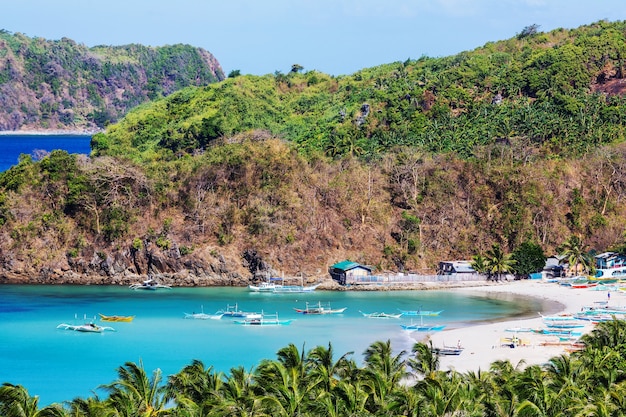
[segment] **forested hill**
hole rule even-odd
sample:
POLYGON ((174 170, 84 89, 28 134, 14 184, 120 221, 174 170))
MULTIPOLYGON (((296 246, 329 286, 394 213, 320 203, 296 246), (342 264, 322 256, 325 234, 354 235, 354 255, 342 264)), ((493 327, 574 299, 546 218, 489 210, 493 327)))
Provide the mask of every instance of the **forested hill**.
POLYGON ((349 76, 333 77, 295 65, 290 72, 263 76, 240 75, 202 87, 189 87, 133 109, 118 123, 93 136, 90 158, 55 151, 38 162, 26 157, 0 176, 0 279, 40 282, 74 282, 127 283, 149 273, 180 285, 245 284, 255 275, 276 272, 312 280, 327 276, 327 266, 348 258, 381 270, 434 272, 440 260, 467 259, 489 252, 523 257, 526 250, 553 255, 568 241, 582 252, 626 249, 626 150, 625 137, 626 103, 622 91, 626 50, 626 22, 600 22, 573 29, 541 33, 536 26, 525 27, 517 36, 450 57, 410 60, 365 69, 349 76))
POLYGON ((166 96, 179 89, 189 86, 202 86, 225 79, 219 63, 212 54, 203 49, 185 45, 150 47, 135 44, 122 46, 98 46, 89 48, 68 38, 53 41, 40 38, 31 38, 19 33, 13 34, 0 29, 0 130, 96 130, 116 121, 130 109, 146 101, 166 96))
POLYGON ((349 76, 333 77, 294 64, 292 71, 261 77, 243 76, 200 89, 181 91, 165 100, 138 109, 109 131, 103 147, 115 142, 122 146, 118 149, 99 149, 103 154, 130 153, 129 144, 134 143, 135 152, 150 150, 150 157, 155 146, 175 154, 202 148, 218 137, 228 136, 254 129, 263 129, 289 140, 303 153, 319 152, 332 157, 351 155, 368 158, 376 156, 398 146, 414 147, 429 153, 454 153, 463 157, 480 156, 484 147, 496 142, 509 144, 525 153, 548 155, 559 154, 579 155, 598 145, 624 141, 623 122, 626 118, 624 71, 626 55, 626 22, 600 22, 570 30, 560 29, 542 34, 535 25, 525 28, 514 38, 487 44, 474 50, 443 58, 425 57, 368 68, 349 76))

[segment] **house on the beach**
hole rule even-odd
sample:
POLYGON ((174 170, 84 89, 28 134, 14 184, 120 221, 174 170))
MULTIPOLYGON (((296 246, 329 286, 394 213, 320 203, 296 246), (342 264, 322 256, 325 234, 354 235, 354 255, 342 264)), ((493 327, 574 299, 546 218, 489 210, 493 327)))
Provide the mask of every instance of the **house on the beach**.
POLYGON ((466 274, 475 274, 476 272, 473 268, 471 264, 473 262, 466 260, 458 260, 454 261, 443 261, 439 262, 437 273, 439 275, 466 274))
POLYGON ((333 280, 337 281, 339 284, 344 285, 349 281, 358 281, 358 278, 368 276, 372 274, 372 268, 349 260, 345 260, 329 267, 329 273, 333 280))
POLYGON ((615 252, 605 252, 595 256, 596 277, 603 278, 621 278, 626 276, 626 256, 615 252))
POLYGON ((556 278, 565 277, 567 268, 568 265, 564 256, 560 255, 555 255, 546 258, 546 262, 544 267, 542 271, 542 276, 546 278, 556 278))

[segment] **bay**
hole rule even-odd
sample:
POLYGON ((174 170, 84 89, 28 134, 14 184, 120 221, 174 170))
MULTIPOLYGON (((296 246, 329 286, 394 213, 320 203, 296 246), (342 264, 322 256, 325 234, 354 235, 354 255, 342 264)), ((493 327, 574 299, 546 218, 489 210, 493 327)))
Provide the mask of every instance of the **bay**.
POLYGON ((0 381, 23 385, 32 396, 38 395, 41 405, 104 394, 98 386, 116 381, 118 368, 128 362, 141 363, 149 375, 158 368, 166 376, 176 373, 196 359, 227 374, 231 368, 239 366, 251 371, 262 359, 274 359, 277 351, 291 343, 306 351, 316 346, 331 344, 337 358, 345 353, 354 352, 351 357, 361 364, 364 350, 373 342, 390 340, 395 351, 410 350, 416 341, 427 334, 405 332, 399 325, 410 323, 410 318, 390 319, 365 318, 362 313, 381 312, 396 313, 400 310, 443 310, 440 316, 424 318, 428 323, 443 324, 450 328, 514 317, 535 316, 537 311, 550 311, 540 300, 491 293, 476 297, 452 291, 318 291, 307 294, 264 294, 250 292, 245 288, 176 288, 153 291, 134 291, 120 286, 32 286, 0 285, 0 381), (232 319, 210 320, 184 319, 184 313, 204 312, 210 314, 236 303, 241 310, 277 314, 282 319, 292 319, 291 325, 262 327, 236 325, 232 319), (98 313, 109 315, 136 315, 131 323, 97 323, 114 327, 116 332, 86 333, 57 329, 59 323, 80 324, 97 317, 98 313), (343 315, 300 315, 293 309, 305 307, 306 303, 330 303, 333 308, 347 308, 343 315))
POLYGON ((90 154, 91 135, 74 135, 60 134, 56 135, 46 134, 35 134, 31 135, 23 134, 16 135, 10 134, 0 134, 0 172, 6 171, 12 166, 17 165, 21 154, 33 155, 35 151, 40 150, 48 152, 55 150, 64 150, 71 154, 73 153, 82 154, 90 154))

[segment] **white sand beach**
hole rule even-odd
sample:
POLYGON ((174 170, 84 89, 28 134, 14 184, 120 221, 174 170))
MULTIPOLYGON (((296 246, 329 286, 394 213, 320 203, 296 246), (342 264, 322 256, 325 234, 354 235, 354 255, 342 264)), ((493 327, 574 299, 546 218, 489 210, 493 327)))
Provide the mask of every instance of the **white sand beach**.
MULTIPOLYGON (((440 356, 440 370, 453 369, 460 372, 487 370, 494 361, 509 360, 515 367, 523 360, 525 365, 544 364, 551 358, 567 352, 565 345, 544 345, 543 343, 560 342, 558 336, 544 335, 532 332, 511 332, 506 329, 523 328, 539 329, 543 327, 543 320, 538 313, 536 318, 499 322, 461 328, 453 328, 428 334, 434 347, 456 346, 459 341, 464 350, 459 356, 440 356), (503 345, 505 338, 510 338, 516 336, 521 340, 521 344, 513 348, 503 345)), ((560 313, 575 313, 580 311, 583 306, 590 306, 597 302, 607 301, 609 292, 590 289, 575 289, 553 283, 529 280, 524 280, 480 287, 459 288, 454 290, 469 293, 502 292, 546 299, 554 303, 555 308, 550 312, 541 312, 552 315, 560 313)), ((623 293, 611 291, 609 305, 616 306, 626 304, 626 297, 623 293)), ((412 332, 413 337, 420 341, 424 341, 424 335, 419 332, 412 332)), ((594 328, 590 323, 581 329, 584 334, 594 328)))

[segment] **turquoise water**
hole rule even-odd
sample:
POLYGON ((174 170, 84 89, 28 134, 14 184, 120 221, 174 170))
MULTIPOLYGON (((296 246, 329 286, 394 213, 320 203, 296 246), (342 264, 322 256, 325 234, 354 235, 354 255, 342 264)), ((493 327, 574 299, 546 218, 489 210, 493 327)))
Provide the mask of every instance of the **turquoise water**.
POLYGON ((148 374, 159 367, 165 376, 176 373, 196 358, 226 373, 233 367, 241 365, 250 370, 264 358, 274 358, 277 350, 291 343, 306 350, 331 342, 337 357, 352 350, 354 360, 361 364, 363 351, 374 341, 390 339, 395 351, 409 350, 422 334, 402 331, 400 323, 410 323, 410 318, 392 319, 366 319, 359 311, 396 313, 400 310, 444 310, 439 317, 424 319, 429 323, 446 324, 447 328, 466 326, 478 321, 496 320, 514 316, 536 315, 536 311, 550 311, 538 300, 520 299, 505 295, 466 296, 456 292, 434 291, 362 291, 336 292, 318 291, 308 294, 266 294, 252 293, 243 288, 177 288, 154 291, 132 291, 125 287, 103 286, 0 286, 0 381, 24 385, 31 395, 39 395, 41 405, 90 396, 95 392, 102 395, 97 386, 113 382, 117 377, 116 369, 128 362, 142 363, 148 374), (289 326, 251 327, 234 324, 232 319, 210 320, 185 319, 183 314, 203 311, 210 314, 235 302, 241 310, 279 314, 280 319, 294 319, 289 326), (115 328, 116 332, 85 333, 56 329, 59 323, 82 324, 84 316, 91 318, 98 315, 136 315, 132 323, 105 323, 115 328), (333 308, 348 307, 344 314, 319 316, 297 314, 293 308, 304 308, 307 303, 330 302, 333 308))
POLYGON ((0 172, 8 170, 11 166, 16 165, 19 161, 19 156, 22 154, 32 155, 35 150, 44 150, 48 152, 59 149, 67 151, 68 153, 89 154, 91 137, 86 135, 3 135, 0 135, 0 172))

